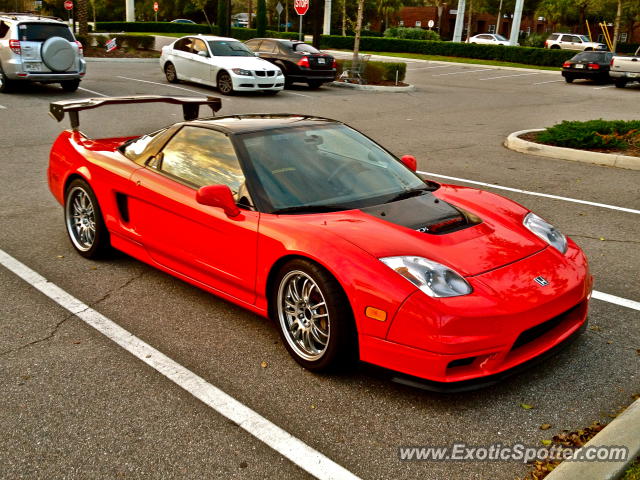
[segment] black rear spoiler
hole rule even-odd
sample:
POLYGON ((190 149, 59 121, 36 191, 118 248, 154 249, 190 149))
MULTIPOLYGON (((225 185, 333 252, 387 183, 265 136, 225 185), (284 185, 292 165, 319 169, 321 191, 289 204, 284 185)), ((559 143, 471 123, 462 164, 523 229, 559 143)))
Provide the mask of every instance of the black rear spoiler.
POLYGON ((79 111, 91 109, 107 105, 150 103, 166 103, 182 105, 183 110, 183 114, 185 121, 196 120, 199 116, 199 109, 200 105, 206 105, 210 107, 214 115, 221 108, 222 104, 221 99, 217 97, 182 97, 151 95, 144 96, 108 97, 60 101, 50 103, 50 115, 59 122, 63 120, 65 112, 68 112, 72 129, 77 130, 79 126, 79 111))

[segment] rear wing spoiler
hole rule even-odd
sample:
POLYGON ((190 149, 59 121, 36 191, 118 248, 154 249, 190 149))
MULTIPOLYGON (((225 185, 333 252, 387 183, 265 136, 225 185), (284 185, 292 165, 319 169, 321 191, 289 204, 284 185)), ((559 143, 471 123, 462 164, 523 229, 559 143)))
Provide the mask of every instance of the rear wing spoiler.
POLYGON ((206 105, 210 107, 214 115, 221 108, 222 104, 221 99, 217 97, 182 97, 151 95, 145 96, 109 97, 59 101, 50 103, 50 115, 59 122, 64 119, 65 112, 68 113, 72 129, 76 131, 79 127, 79 111, 92 109, 107 105, 150 103, 165 103, 181 105, 183 110, 183 114, 185 121, 196 120, 199 116, 199 106, 206 105))

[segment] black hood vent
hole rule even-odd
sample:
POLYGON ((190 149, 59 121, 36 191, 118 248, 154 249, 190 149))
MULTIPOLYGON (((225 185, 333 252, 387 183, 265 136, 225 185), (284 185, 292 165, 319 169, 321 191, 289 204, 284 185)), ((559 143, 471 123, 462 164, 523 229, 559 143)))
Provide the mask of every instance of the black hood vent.
POLYGON ((366 213, 386 221, 428 234, 439 235, 453 232, 481 223, 481 219, 470 213, 462 210, 436 197, 430 192, 425 192, 424 194, 395 202, 363 208, 361 210, 366 213))

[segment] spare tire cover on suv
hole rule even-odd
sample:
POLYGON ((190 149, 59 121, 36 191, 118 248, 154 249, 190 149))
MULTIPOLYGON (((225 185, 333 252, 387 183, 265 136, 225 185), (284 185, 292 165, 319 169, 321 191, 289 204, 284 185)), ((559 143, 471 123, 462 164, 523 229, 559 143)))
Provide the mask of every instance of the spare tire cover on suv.
POLYGON ((46 66, 55 72, 62 72, 68 70, 73 64, 76 57, 76 53, 69 41, 61 37, 51 37, 42 44, 41 51, 41 57, 46 66))

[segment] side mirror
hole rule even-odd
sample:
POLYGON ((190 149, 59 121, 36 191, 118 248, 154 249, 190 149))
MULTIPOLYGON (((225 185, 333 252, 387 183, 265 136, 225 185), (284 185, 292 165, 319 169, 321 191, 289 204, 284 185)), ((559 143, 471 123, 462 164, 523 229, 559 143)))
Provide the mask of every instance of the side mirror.
POLYGON ((240 214, 240 210, 236 205, 231 191, 229 187, 225 185, 212 185, 201 187, 197 192, 196 197, 196 201, 201 204, 221 208, 227 216, 234 217, 240 214))
POLYGON ((412 171, 415 172, 417 171, 417 161, 415 157, 411 155, 403 155, 400 160, 403 164, 412 171))
POLYGON ((207 52, 203 50, 199 51, 197 53, 198 57, 199 56, 207 58, 209 56, 207 52))

